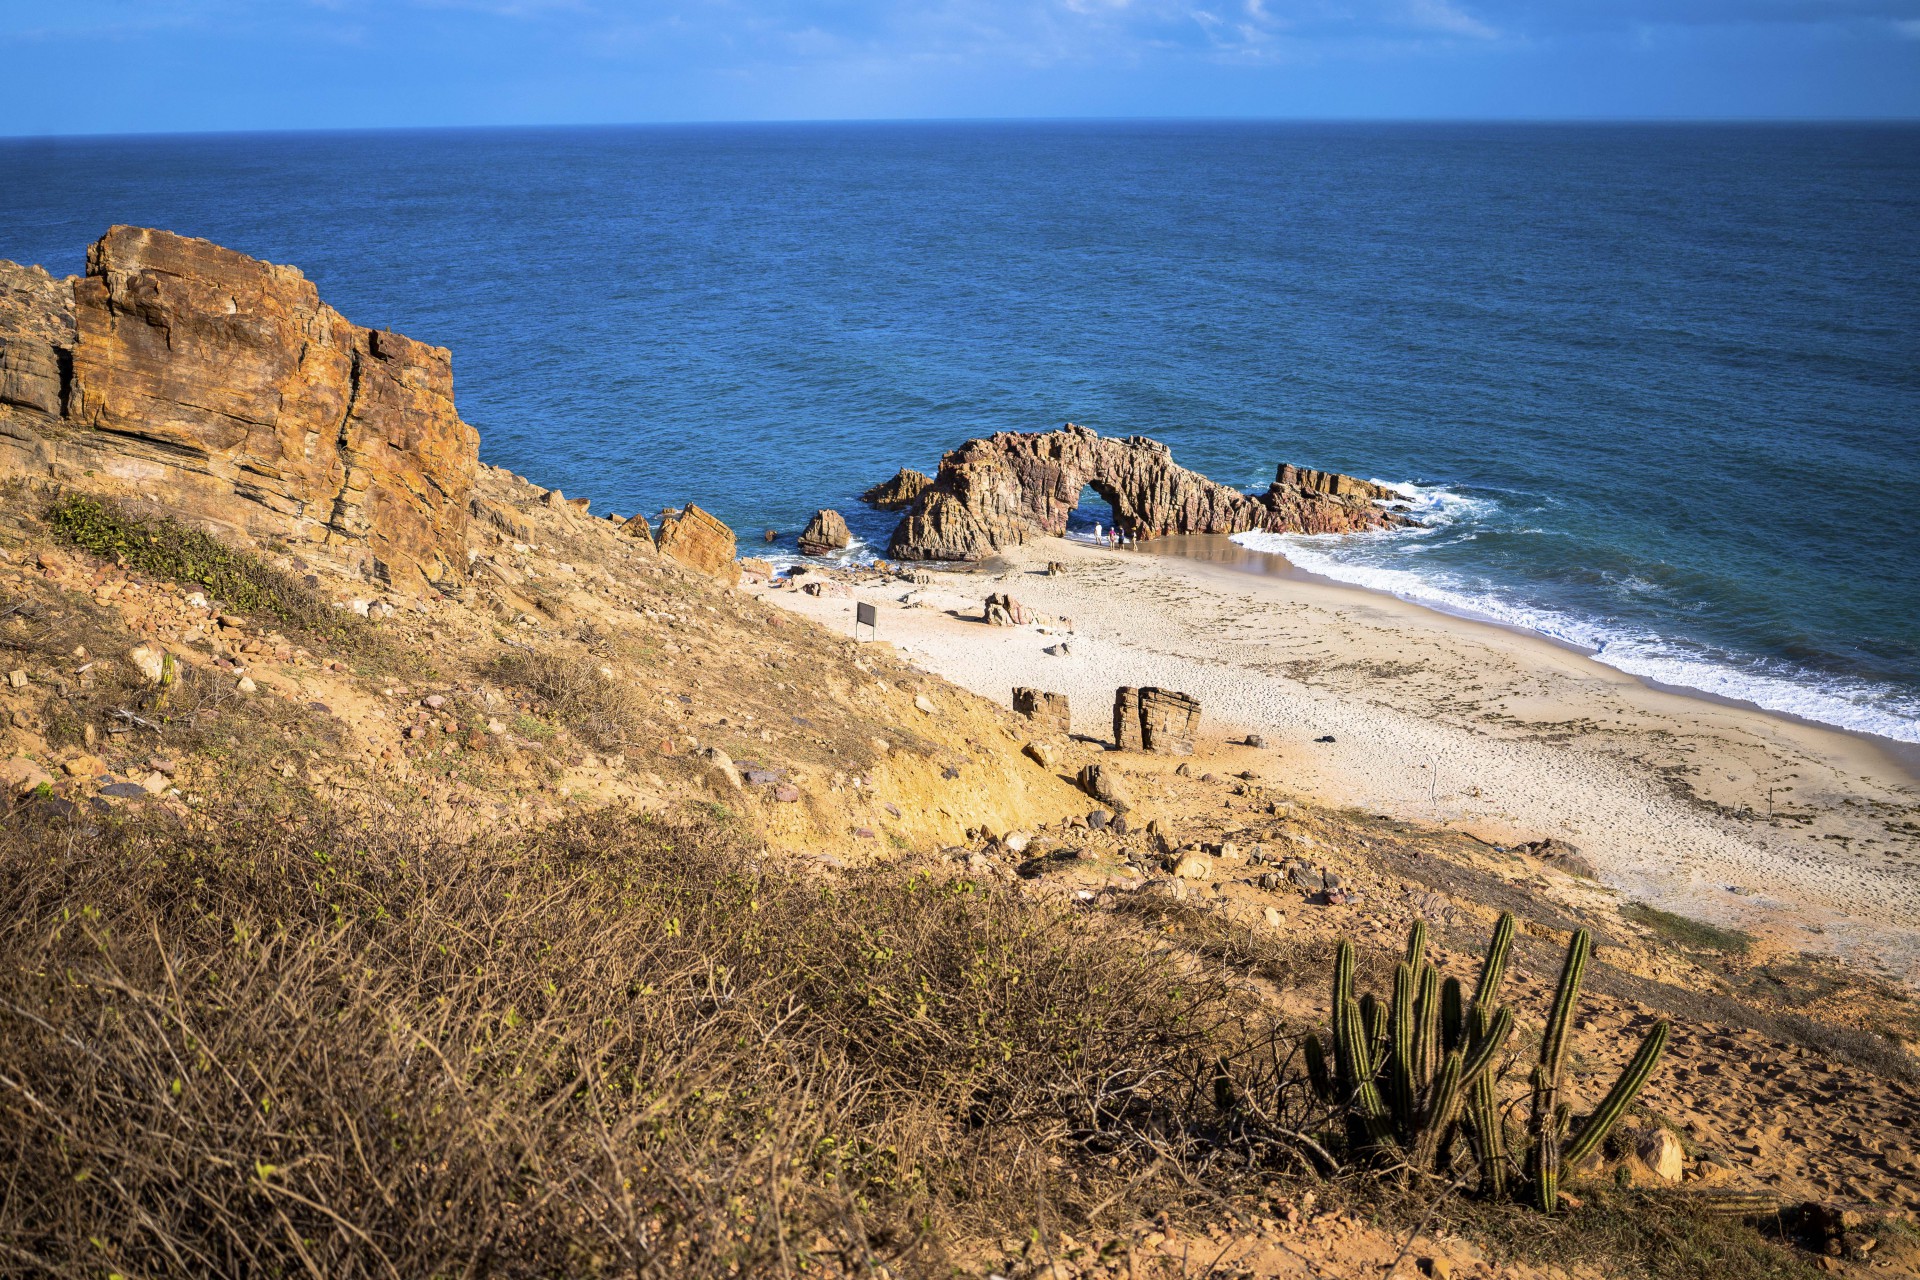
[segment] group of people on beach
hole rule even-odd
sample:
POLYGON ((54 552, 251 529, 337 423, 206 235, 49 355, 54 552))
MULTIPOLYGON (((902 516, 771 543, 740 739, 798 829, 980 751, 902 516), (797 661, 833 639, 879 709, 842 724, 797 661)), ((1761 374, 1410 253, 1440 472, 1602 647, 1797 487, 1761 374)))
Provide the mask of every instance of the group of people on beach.
POLYGON ((1093 530, 1093 540, 1097 542, 1104 542, 1111 548, 1117 548, 1129 541, 1125 534, 1116 527, 1103 531, 1103 525, 1096 523, 1093 530))

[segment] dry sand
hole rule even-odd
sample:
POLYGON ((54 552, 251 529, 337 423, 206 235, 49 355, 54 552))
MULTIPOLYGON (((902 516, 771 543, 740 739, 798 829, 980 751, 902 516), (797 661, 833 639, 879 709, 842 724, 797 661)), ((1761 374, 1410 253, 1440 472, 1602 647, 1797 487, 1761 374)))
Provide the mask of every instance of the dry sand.
POLYGON ((1013 686, 1029 685, 1070 695, 1076 734, 1110 738, 1113 689, 1122 685, 1180 688, 1202 700, 1205 737, 1228 752, 1214 767, 1246 768, 1316 801, 1463 829, 1496 843, 1552 837, 1578 845, 1608 885, 1666 910, 1762 934, 1789 948, 1830 952, 1920 987, 1920 785, 1907 763, 1874 740, 1749 708, 1656 688, 1546 639, 1295 573, 1219 539, 1168 540, 1151 551, 1112 551, 1048 538, 971 571, 933 571, 931 586, 895 582, 815 597, 787 588, 755 588, 773 601, 851 634, 855 598, 880 605, 879 637, 925 668, 1007 705, 1013 686), (980 603, 993 590, 1072 624, 988 628, 980 603), (1227 747, 1248 732, 1265 736, 1267 750, 1227 747), (1045 651, 1067 638, 1066 657, 1045 651))

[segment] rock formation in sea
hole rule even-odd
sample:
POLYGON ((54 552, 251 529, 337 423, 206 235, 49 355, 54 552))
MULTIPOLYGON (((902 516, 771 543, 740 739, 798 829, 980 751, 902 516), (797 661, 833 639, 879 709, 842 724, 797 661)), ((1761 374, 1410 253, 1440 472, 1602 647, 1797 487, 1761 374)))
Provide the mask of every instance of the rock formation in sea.
POLYGON ((933 484, 933 479, 913 469, 902 469, 892 479, 872 487, 861 495, 862 501, 880 510, 903 510, 909 507, 918 496, 933 484))
POLYGON ((1003 433, 969 441, 943 457, 936 479, 915 499, 891 538, 890 553, 898 559, 973 561, 1036 536, 1063 534, 1084 488, 1091 486, 1111 506, 1116 527, 1133 539, 1180 533, 1230 534, 1251 531, 1337 533, 1392 527, 1406 521, 1374 504, 1391 491, 1352 477, 1283 465, 1266 494, 1245 494, 1175 464, 1168 446, 1146 437, 1105 438, 1072 423, 1046 433, 1003 433))
POLYGON ((455 412, 449 351, 344 320, 298 270, 162 231, 116 225, 88 250, 85 276, 55 280, 41 269, 0 261, 0 474, 63 482, 85 477, 90 488, 114 492, 230 536, 283 538, 304 553, 406 590, 452 583, 461 573, 479 436, 455 412))

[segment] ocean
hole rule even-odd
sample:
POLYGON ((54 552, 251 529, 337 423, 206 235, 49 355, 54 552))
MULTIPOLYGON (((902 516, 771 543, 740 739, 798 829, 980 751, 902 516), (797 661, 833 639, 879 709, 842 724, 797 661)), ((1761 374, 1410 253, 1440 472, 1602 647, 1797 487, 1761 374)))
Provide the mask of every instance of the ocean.
MULTIPOLYGON (((1409 486, 1427 529, 1347 539, 1248 538, 1316 573, 1546 633, 1636 674, 1911 743, 1920 736, 1920 304, 1920 126, 1477 125, 1110 122, 778 125, 0 140, 0 256, 78 273, 86 245, 114 222, 159 226, 300 267, 347 317, 452 348, 462 415, 481 429, 483 458, 621 513, 697 501, 734 525, 749 548, 768 527, 791 539, 815 507, 836 506, 879 549, 893 520, 860 509, 854 495, 905 465, 932 472, 942 452, 973 435, 1078 422, 1106 434, 1152 434, 1212 479, 1260 490, 1282 460, 1409 486)), ((1082 519, 1107 519, 1090 493, 1082 519)))

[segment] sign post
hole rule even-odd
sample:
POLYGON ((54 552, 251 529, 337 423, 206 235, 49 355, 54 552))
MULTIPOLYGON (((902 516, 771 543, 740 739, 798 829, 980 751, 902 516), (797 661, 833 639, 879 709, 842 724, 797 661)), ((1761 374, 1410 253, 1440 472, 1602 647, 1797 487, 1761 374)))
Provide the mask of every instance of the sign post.
POLYGON ((864 625, 870 630, 869 639, 877 639, 877 610, 875 605, 869 602, 857 602, 856 607, 856 618, 854 632, 856 642, 859 638, 859 628, 864 625))

